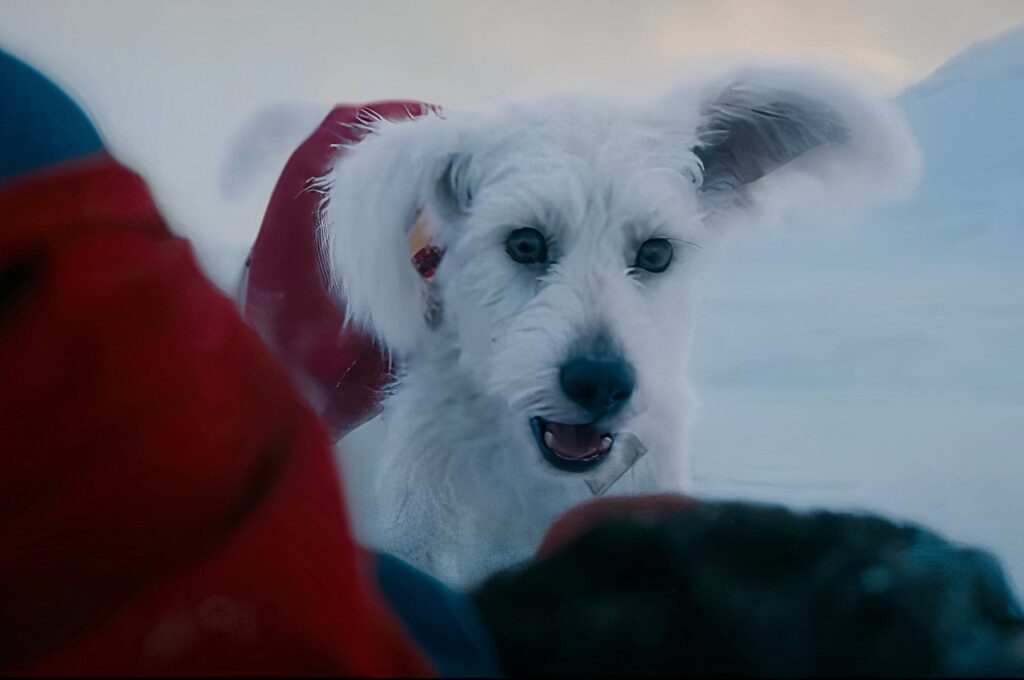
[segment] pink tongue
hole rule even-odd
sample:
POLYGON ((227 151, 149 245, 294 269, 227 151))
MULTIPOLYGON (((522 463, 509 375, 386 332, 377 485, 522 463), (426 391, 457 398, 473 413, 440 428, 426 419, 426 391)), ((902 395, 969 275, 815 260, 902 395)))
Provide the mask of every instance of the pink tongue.
POLYGON ((554 453, 566 459, 577 460, 589 457, 599 452, 601 444, 602 434, 590 426, 584 425, 570 425, 548 422, 545 428, 553 438, 545 438, 545 442, 554 453))

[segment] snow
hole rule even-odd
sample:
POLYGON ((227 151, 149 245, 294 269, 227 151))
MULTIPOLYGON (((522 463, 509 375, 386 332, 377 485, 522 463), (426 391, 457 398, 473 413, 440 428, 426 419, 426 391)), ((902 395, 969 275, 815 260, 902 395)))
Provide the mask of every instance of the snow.
POLYGON ((1024 481, 1024 128, 1018 123, 1024 110, 1024 30, 969 49, 900 97, 924 151, 927 169, 923 185, 914 198, 855 228, 838 233, 816 232, 812 226, 747 237, 721 261, 705 301, 693 367, 703 399, 694 452, 698 490, 704 494, 781 502, 792 506, 867 509, 929 524, 954 539, 981 545, 1001 556, 1021 593, 1024 589, 1024 502, 1019 498, 1024 481))

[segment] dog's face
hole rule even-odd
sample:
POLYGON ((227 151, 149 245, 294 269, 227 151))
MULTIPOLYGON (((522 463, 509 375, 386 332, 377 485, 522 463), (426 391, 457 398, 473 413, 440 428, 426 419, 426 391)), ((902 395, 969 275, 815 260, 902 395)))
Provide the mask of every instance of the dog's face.
POLYGON ((733 222, 752 222, 761 208, 787 202, 779 199, 800 190, 806 202, 818 195, 877 191, 905 172, 913 155, 900 122, 887 111, 806 73, 750 71, 719 79, 649 108, 566 102, 512 109, 495 115, 431 117, 399 124, 382 123, 335 167, 326 214, 334 264, 353 319, 373 329, 391 350, 408 362, 442 356, 481 393, 493 396, 503 412, 479 414, 550 471, 581 472, 595 468, 632 440, 653 451, 677 450, 688 409, 686 372, 701 256, 733 222), (429 225, 433 242, 445 251, 435 277, 423 281, 410 266, 407 232, 419 218, 429 225))
POLYGON ((449 339, 458 347, 458 363, 477 385, 504 405, 503 419, 521 449, 535 452, 555 469, 572 472, 590 470, 621 445, 620 432, 632 433, 647 447, 662 448, 677 435, 676 426, 686 412, 685 364, 691 331, 696 266, 707 237, 694 183, 701 170, 688 150, 671 157, 657 149, 648 129, 627 119, 580 120, 570 108, 561 114, 550 109, 543 117, 520 115, 515 128, 491 134, 492 143, 457 161, 441 182, 450 195, 439 218, 447 224, 442 243, 446 251, 435 282, 449 339), (472 185, 471 201, 459 200, 458 186, 472 185), (529 137, 528 130, 543 130, 541 137, 529 137))

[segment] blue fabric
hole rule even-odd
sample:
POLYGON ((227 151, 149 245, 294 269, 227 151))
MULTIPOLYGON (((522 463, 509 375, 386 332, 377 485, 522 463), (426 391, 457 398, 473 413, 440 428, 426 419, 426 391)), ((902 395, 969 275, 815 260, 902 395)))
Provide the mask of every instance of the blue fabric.
POLYGON ((451 589, 432 577, 392 555, 381 553, 377 555, 377 573, 380 589, 394 612, 398 615, 410 636, 416 641, 442 676, 486 676, 495 677, 500 675, 492 642, 469 597, 451 589))
POLYGON ((102 141, 88 118, 73 100, 44 76, 0 49, 0 182, 22 173, 103 149, 102 141))

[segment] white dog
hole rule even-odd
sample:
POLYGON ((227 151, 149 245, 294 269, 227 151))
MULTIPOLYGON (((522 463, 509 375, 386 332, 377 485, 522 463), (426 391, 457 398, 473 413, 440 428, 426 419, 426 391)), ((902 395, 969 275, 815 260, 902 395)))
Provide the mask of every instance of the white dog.
POLYGON ((331 171, 324 227, 351 322, 367 327, 387 349, 400 371, 375 430, 380 436, 373 450, 359 453, 370 473, 348 486, 361 538, 461 587, 531 555, 553 517, 597 492, 634 493, 688 489, 687 429, 693 409, 686 376, 703 254, 734 226, 762 223, 813 205, 839 215, 908 187, 915 173, 915 147, 899 114, 842 79, 790 67, 746 67, 698 79, 665 99, 641 105, 613 101, 559 101, 475 114, 449 111, 401 123, 382 122, 331 171), (444 253, 435 276, 425 280, 410 264, 409 232, 416 224, 444 253))

